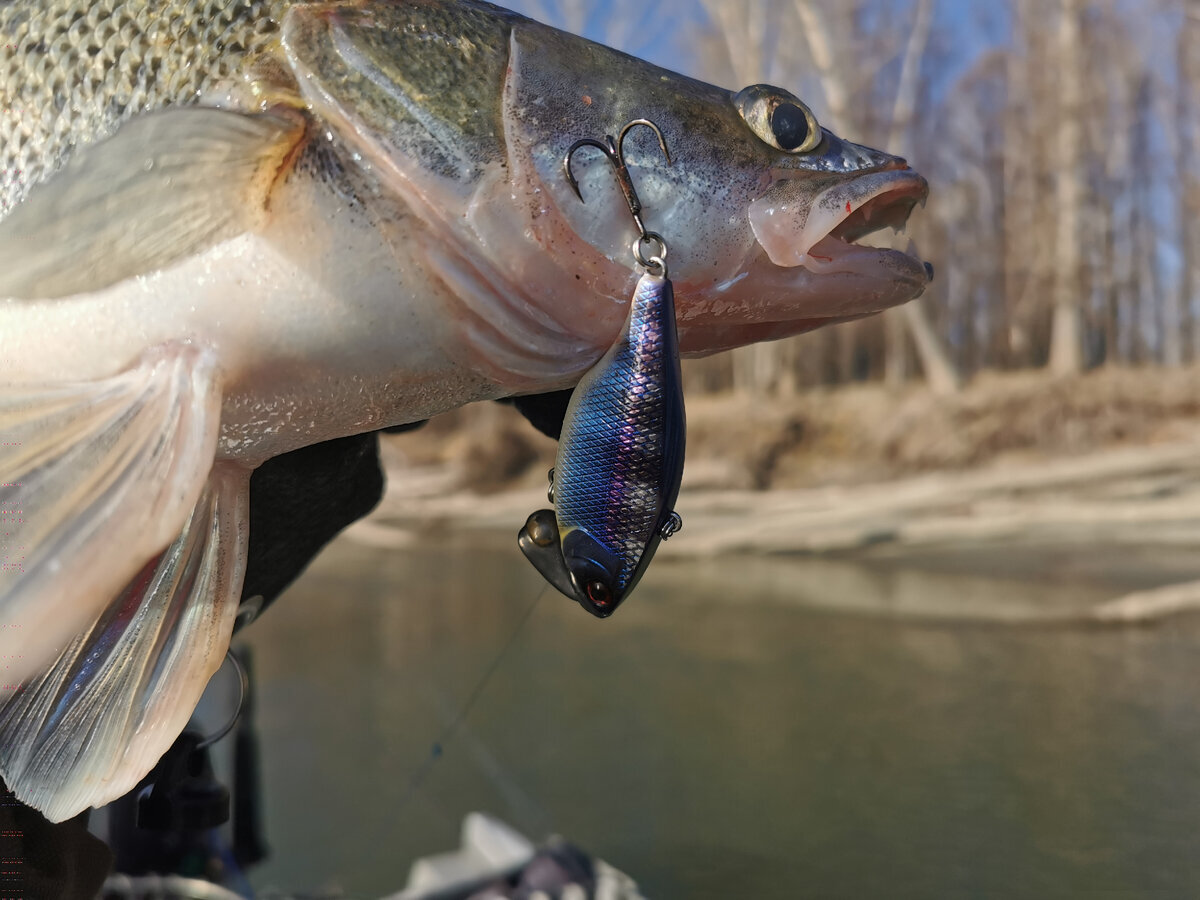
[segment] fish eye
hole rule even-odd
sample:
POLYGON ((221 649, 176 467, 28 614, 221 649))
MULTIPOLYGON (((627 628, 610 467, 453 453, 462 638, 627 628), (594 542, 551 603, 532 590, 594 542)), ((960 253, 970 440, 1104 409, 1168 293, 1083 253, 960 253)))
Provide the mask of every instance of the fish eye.
POLYGON ((804 144, 808 137, 809 131, 807 120, 802 110, 794 104, 783 103, 776 107, 771 117, 771 127, 777 142, 782 149, 791 151, 804 144))
POLYGON ((811 110, 796 97, 785 90, 768 85, 759 84, 747 87, 734 96, 734 102, 743 118, 756 136, 775 149, 796 154, 811 152, 819 146, 823 136, 819 125, 811 110))

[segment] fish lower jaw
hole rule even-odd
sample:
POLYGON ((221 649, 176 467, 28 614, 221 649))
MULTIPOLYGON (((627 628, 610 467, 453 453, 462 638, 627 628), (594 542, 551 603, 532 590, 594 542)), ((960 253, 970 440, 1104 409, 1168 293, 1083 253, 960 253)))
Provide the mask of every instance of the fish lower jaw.
MULTIPOLYGON (((831 254, 821 273, 804 266, 781 267, 773 263, 764 253, 747 266, 746 277, 688 307, 679 324, 680 349, 687 356, 700 356, 761 341, 778 340, 832 324, 872 315, 919 297, 930 281, 923 262, 897 250, 851 244, 829 237, 813 247, 819 255, 831 254)), ((678 297, 705 295, 705 286, 684 283, 676 286, 678 297)))
POLYGON ((903 283, 909 283, 922 290, 929 281, 931 267, 919 258, 892 247, 852 243, 835 236, 828 236, 821 240, 809 250, 797 265, 817 276, 826 276, 838 274, 863 274, 877 272, 903 283))
POLYGON ((875 256, 888 249, 854 244, 832 235, 823 238, 802 254, 797 254, 796 264, 817 275, 856 271, 866 265, 875 264, 875 256))

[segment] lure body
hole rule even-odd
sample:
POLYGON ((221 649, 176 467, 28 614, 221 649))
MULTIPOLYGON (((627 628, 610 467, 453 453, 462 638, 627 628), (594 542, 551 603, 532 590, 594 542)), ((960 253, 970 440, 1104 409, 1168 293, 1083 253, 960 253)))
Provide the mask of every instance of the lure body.
POLYGON ((601 360, 582 378, 572 397, 560 437, 551 495, 557 509, 535 512, 520 533, 521 549, 552 584, 599 618, 609 616, 640 579, 661 540, 678 520, 673 511, 682 478, 685 444, 685 420, 672 285, 668 279, 648 272, 640 278, 621 334, 601 360))

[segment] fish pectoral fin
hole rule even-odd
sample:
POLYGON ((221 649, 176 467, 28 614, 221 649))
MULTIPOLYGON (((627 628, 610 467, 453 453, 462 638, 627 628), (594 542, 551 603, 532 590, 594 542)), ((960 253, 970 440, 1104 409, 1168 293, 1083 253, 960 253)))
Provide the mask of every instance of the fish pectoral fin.
POLYGON ((163 552, 143 566, 85 633, 75 638, 49 667, 5 694, 0 702, 0 775, 19 800, 56 822, 124 795, 140 782, 185 727, 210 677, 219 667, 230 642, 244 570, 249 471, 223 463, 215 467, 180 534, 163 552))
POLYGON ((221 397, 214 352, 204 347, 173 343, 152 348, 136 365, 116 375, 86 383, 47 385, 0 384, 0 659, 10 682, 20 682, 42 670, 81 632, 91 625, 107 604, 140 569, 175 538, 201 494, 214 458, 219 432, 221 397))
POLYGON ((192 107, 168 110, 128 120, 112 137, 79 150, 63 169, 38 186, 0 222, 0 298, 51 299, 106 287, 130 277, 156 270, 227 238, 252 229, 265 220, 267 196, 287 159, 302 139, 305 127, 299 117, 280 113, 244 114, 220 109, 192 107))

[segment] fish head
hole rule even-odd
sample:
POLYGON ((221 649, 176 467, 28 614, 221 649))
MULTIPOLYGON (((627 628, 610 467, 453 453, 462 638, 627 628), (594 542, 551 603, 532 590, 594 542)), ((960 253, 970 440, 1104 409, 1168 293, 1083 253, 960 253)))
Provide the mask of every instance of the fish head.
POLYGON ((426 227, 408 242, 445 293, 458 341, 508 394, 569 386, 609 346, 620 328, 640 271, 630 247, 638 231, 609 162, 600 152, 578 152, 571 163, 579 194, 564 174, 564 158, 577 140, 617 136, 632 119, 649 119, 661 130, 671 157, 669 165, 649 128, 629 131, 621 148, 643 209, 646 228, 662 235, 675 291, 681 352, 698 355, 802 332, 826 323, 869 315, 919 296, 929 280, 923 263, 901 252, 859 245, 857 239, 884 226, 902 226, 928 185, 904 160, 845 141, 821 127, 805 104, 783 89, 758 84, 733 93, 481 3, 300 4, 285 19, 281 44, 309 109, 336 144, 346 147, 342 165, 371 171, 371 205, 420 219, 426 227))
MULTIPOLYGON (((630 121, 643 118, 658 126, 670 155, 669 164, 650 128, 629 130, 621 148, 642 206, 645 228, 663 236, 676 295, 680 346, 685 353, 701 354, 802 332, 826 323, 864 316, 915 298, 930 280, 923 262, 900 251, 857 244, 858 239, 887 226, 903 228, 914 206, 925 201, 929 185, 904 159, 844 140, 820 126, 808 106, 784 89, 760 84, 733 92, 656 68, 598 45, 570 49, 558 38, 515 31, 505 94, 505 132, 514 188, 540 200, 531 229, 545 248, 568 248, 575 260, 600 259, 626 270, 633 266, 631 242, 637 233, 609 159, 586 147, 572 155, 571 167, 583 200, 573 194, 564 173, 564 158, 578 137, 619 136, 630 121)), ((629 280, 606 272, 590 282, 595 292, 625 300, 629 280)))

